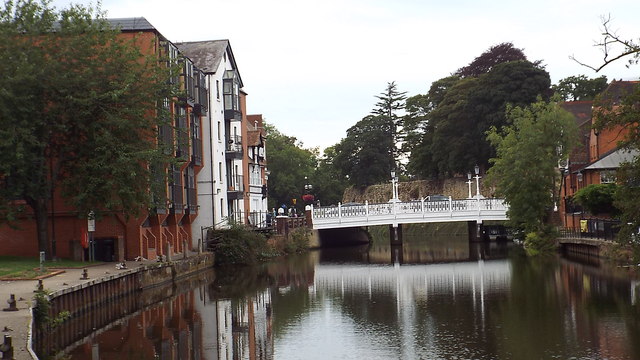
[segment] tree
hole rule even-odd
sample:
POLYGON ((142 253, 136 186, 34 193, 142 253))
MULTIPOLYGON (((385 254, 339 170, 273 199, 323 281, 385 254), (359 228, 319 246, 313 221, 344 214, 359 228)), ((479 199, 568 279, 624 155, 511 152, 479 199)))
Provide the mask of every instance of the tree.
POLYGON ((556 84, 552 86, 552 90, 560 95, 563 100, 568 101, 575 101, 592 100, 606 88, 608 83, 606 76, 601 76, 593 79, 589 79, 584 75, 580 75, 576 76, 570 76, 561 80, 556 84))
MULTIPOLYGON (((505 42, 491 47, 473 60, 470 64, 457 70, 453 75, 460 77, 476 77, 489 72, 497 65, 502 63, 514 61, 526 61, 527 59, 522 49, 515 48, 513 44, 509 42, 505 42)), ((538 61, 535 65, 539 65, 538 61)))
POLYGON ((313 192, 317 200, 321 202, 321 204, 336 204, 342 201, 344 191, 348 185, 348 182, 346 178, 339 170, 336 166, 335 161, 337 153, 334 145, 325 149, 323 156, 319 159, 317 167, 311 180, 313 187, 313 192))
POLYGON ((158 55, 144 56, 132 40, 122 40, 117 29, 112 29, 100 10, 74 5, 60 12, 49 7, 48 1, 18 0, 6 2, 0 10, 0 105, 0 213, 0 221, 10 222, 29 207, 36 221, 39 249, 49 256, 55 255, 49 247, 47 223, 50 202, 55 189, 83 217, 91 210, 98 212, 118 211, 127 215, 134 215, 153 206, 153 200, 162 201, 162 197, 149 191, 157 178, 153 172, 154 165, 170 163, 172 157, 157 145, 157 130, 162 121, 157 116, 162 99, 173 96, 172 88, 166 81, 170 74, 167 68, 158 65, 158 55))
POLYGON ((268 165, 270 173, 269 178, 269 207, 276 208, 283 204, 290 206, 292 205, 292 199, 296 199, 296 205, 303 195, 305 182, 305 177, 310 178, 315 171, 317 160, 317 156, 313 151, 303 148, 301 143, 294 137, 285 135, 280 132, 271 124, 265 124, 267 135, 268 133, 268 165))
POLYGON ((386 117, 369 115, 347 130, 347 136, 335 146, 336 155, 334 159, 334 164, 341 174, 347 178, 350 184, 360 187, 364 187, 386 181, 390 176, 390 172, 395 165, 390 154, 394 145, 390 136, 390 127, 393 126, 386 117))
POLYGON ((421 144, 412 148, 409 168, 417 174, 426 177, 441 177, 464 173, 478 164, 484 169, 488 168, 489 159, 495 155, 494 150, 486 139, 485 133, 492 126, 499 128, 509 123, 504 113, 508 103, 514 106, 525 106, 535 101, 538 96, 548 96, 550 83, 549 74, 543 69, 527 61, 512 61, 496 65, 487 73, 477 77, 468 77, 457 81, 449 80, 444 96, 439 94, 437 105, 426 116, 428 123, 422 128, 424 132, 421 137, 421 144))
POLYGON ((545 233, 544 221, 546 214, 553 206, 560 175, 557 168, 558 160, 566 158, 575 144, 578 130, 571 114, 562 109, 556 102, 558 98, 548 103, 539 98, 537 102, 526 107, 510 107, 507 112, 510 125, 504 127, 500 130, 493 126, 488 134, 488 139, 496 149, 497 157, 490 159, 493 164, 487 174, 488 180, 497 185, 497 195, 504 197, 509 206, 508 216, 512 225, 529 233, 545 233))
POLYGON ((396 82, 389 82, 384 92, 375 97, 379 100, 375 105, 376 107, 372 110, 372 114, 389 123, 385 128, 389 131, 389 135, 391 140, 390 154, 393 170, 397 168, 399 157, 397 146, 402 142, 404 136, 402 131, 403 119, 397 112, 405 108, 406 92, 398 92, 396 82))

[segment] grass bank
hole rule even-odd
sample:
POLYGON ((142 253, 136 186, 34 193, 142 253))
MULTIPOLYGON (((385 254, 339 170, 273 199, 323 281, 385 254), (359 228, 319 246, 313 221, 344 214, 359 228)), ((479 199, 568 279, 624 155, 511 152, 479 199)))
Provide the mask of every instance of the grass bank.
POLYGON ((39 258, 33 257, 0 256, 0 278, 7 279, 35 279, 41 276, 46 275, 60 268, 81 268, 89 265, 96 264, 96 262, 83 262, 61 259, 54 261, 45 261, 43 264, 43 271, 40 271, 40 265, 39 258))

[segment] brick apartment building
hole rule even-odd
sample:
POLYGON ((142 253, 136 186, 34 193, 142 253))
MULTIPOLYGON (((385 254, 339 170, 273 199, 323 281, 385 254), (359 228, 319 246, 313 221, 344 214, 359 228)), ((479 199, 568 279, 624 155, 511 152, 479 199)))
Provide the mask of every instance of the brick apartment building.
MULTIPOLYGON (((185 98, 165 99, 163 106, 171 118, 172 125, 162 125, 158 130, 160 141, 175 144, 175 155, 181 165, 170 165, 167 169, 169 181, 165 183, 166 207, 154 209, 136 218, 129 218, 117 213, 108 215, 94 222, 89 222, 74 209, 66 205, 57 190, 50 204, 49 225, 50 244, 53 256, 61 258, 86 259, 90 256, 87 244, 92 244, 94 259, 105 261, 133 260, 138 257, 154 259, 161 255, 177 254, 189 249, 197 249, 208 228, 228 226, 231 221, 247 224, 262 220, 266 209, 266 179, 265 134, 261 115, 246 115, 246 94, 229 41, 221 40, 173 44, 144 18, 133 18, 108 19, 112 26, 121 28, 121 37, 135 40, 142 53, 168 57, 171 62, 180 63, 180 76, 167 80, 177 83, 183 92, 185 98)), ((28 215, 19 221, 17 229, 0 224, 0 255, 38 256, 38 247, 35 221, 28 215)))
MULTIPOLYGON (((560 192, 560 204, 559 209, 562 222, 565 227, 579 229, 582 220, 588 219, 592 216, 585 213, 571 202, 571 197, 579 190, 591 184, 616 183, 616 170, 622 162, 631 161, 638 153, 634 151, 628 151, 618 148, 618 143, 626 137, 628 130, 618 127, 597 131, 592 128, 595 121, 592 101, 576 101, 560 104, 563 108, 573 114, 579 129, 579 135, 580 145, 570 155, 567 164, 560 164, 564 171, 562 185, 560 192)), ((634 87, 639 85, 640 81, 618 81, 614 80, 603 93, 604 97, 613 100, 613 112, 619 99, 632 91, 634 87)))

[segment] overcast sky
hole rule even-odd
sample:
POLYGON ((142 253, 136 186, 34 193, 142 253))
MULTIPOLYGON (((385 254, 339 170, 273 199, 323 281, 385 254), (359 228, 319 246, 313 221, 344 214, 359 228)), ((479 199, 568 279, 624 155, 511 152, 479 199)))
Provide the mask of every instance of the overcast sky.
MULTIPOLYGON (((597 74, 569 59, 570 54, 589 64, 599 64, 603 54, 592 45, 601 38, 601 16, 610 16, 613 28, 625 38, 640 39, 640 0, 541 0, 535 1, 425 0, 102 0, 102 7, 109 17, 144 17, 172 42, 229 39, 248 95, 247 106, 249 114, 260 113, 283 133, 297 137, 307 147, 327 147, 339 142, 346 134, 346 130, 369 113, 376 102, 375 96, 384 90, 388 82, 395 81, 400 91, 407 91, 409 96, 427 93, 431 83, 466 65, 491 46, 503 42, 510 42, 522 49, 530 60, 542 60, 554 83, 567 76, 584 74, 590 77, 605 75, 610 79, 636 79, 640 74, 640 66, 627 70, 622 61, 597 74)), ((70 2, 88 4, 92 1, 53 0, 52 5, 64 9, 70 2)))

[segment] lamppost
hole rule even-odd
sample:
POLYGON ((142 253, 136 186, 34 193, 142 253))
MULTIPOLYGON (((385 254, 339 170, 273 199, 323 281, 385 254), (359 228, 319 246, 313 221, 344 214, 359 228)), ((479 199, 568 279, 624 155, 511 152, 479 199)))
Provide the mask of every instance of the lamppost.
POLYGON ((398 179, 394 170, 392 170, 391 173, 392 193, 392 198, 389 202, 398 202, 400 201, 398 197, 398 179))
POLYGON ((468 182, 467 180, 468 188, 468 197, 469 199, 472 198, 471 189, 472 180, 471 182, 472 177, 471 172, 468 172, 467 174, 468 182))
POLYGON ((302 198, 306 205, 305 208, 313 202, 314 198, 314 197, 311 193, 313 186, 309 184, 307 176, 305 176, 304 194, 303 194, 302 198))
POLYGON ((476 187, 476 198, 478 198, 479 199, 481 195, 480 196, 479 179, 481 178, 479 175, 480 169, 478 165, 476 164, 474 168, 475 173, 476 187))

